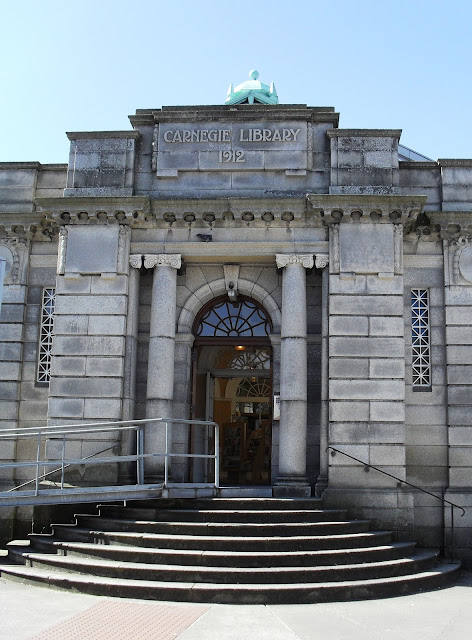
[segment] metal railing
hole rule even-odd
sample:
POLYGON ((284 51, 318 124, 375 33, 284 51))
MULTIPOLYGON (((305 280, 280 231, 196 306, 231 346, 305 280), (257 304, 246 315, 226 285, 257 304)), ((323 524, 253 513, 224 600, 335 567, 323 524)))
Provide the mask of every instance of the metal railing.
MULTIPOLYGON (((454 508, 461 509, 461 517, 465 516, 465 511, 464 507, 455 504, 447 500, 442 496, 438 496, 430 491, 397 477, 390 473, 385 471, 374 465, 365 462, 332 446, 327 446, 331 451, 331 456, 334 456, 337 452, 359 463, 364 466, 365 471, 372 469, 399 482, 399 486, 406 485, 424 493, 442 502, 443 506, 446 504, 450 505, 451 523, 451 561, 454 562, 454 508)), ((443 526, 442 530, 443 539, 442 550, 444 555, 445 543, 444 534, 445 526, 443 526)))
POLYGON ((184 482, 170 482, 171 459, 175 458, 186 459, 203 459, 214 463, 214 481, 198 484, 219 488, 219 425, 212 421, 155 418, 142 420, 98 422, 93 423, 9 429, 0 429, 0 443, 5 440, 34 439, 36 455, 34 460, 7 462, 0 462, 0 478, 5 477, 4 470, 33 469, 34 477, 8 490, 0 493, 0 506, 12 506, 16 504, 37 504, 54 502, 54 497, 75 493, 82 497, 87 493, 105 495, 110 492, 118 501, 120 493, 135 494, 139 493, 139 489, 144 489, 182 485, 184 482), (118 464, 131 463, 136 465, 136 483, 132 485, 112 485, 80 486, 66 485, 65 471, 73 466, 118 464), (172 453, 170 449, 170 437, 169 428, 171 424, 188 425, 197 425, 214 430, 214 453, 172 453), (67 457, 66 450, 71 437, 91 443, 87 436, 105 435, 114 433, 122 435, 130 433, 135 440, 136 453, 126 453, 122 455, 100 456, 106 452, 120 445, 118 443, 84 457, 67 457), (157 458, 163 459, 163 482, 158 484, 146 482, 145 471, 145 462, 157 458), (145 439, 153 429, 164 429, 164 451, 145 453, 145 439), (59 488, 47 490, 41 487, 41 480, 58 473, 60 477, 56 484, 59 488), (60 445, 60 457, 46 457, 46 443, 52 440, 60 445), (27 491, 20 490, 34 483, 34 489, 27 491))

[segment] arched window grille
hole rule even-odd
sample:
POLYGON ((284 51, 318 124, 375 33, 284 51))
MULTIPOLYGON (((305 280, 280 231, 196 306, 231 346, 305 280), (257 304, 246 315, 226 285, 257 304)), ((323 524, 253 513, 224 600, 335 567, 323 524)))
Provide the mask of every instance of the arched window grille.
POLYGON ((205 308, 197 318, 195 332, 196 337, 250 338, 255 337, 268 337, 271 329, 269 319, 265 311, 254 302, 242 297, 236 302, 232 302, 226 298, 218 299, 209 307, 205 308))

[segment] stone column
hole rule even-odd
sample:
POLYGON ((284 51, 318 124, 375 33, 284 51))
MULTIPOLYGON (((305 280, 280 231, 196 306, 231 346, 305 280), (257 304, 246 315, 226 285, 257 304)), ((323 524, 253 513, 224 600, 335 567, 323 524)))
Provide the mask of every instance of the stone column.
MULTIPOLYGON (((172 418, 172 410, 174 383, 174 373, 177 272, 181 265, 181 256, 177 254, 144 255, 144 267, 154 269, 152 292, 149 346, 146 411, 146 418, 172 418)), ((150 424, 146 426, 145 443, 145 453, 165 452, 165 437, 164 428, 158 424, 150 424)), ((164 471, 164 458, 154 458, 147 461, 146 465, 147 479, 155 481, 162 479, 164 471)), ((171 442, 171 429, 169 425, 169 442, 171 442)))
POLYGON ((306 269, 313 267, 313 255, 277 254, 276 261, 278 268, 284 268, 282 293, 281 358, 280 389, 281 407, 280 430, 279 469, 273 492, 275 496, 308 496, 312 493, 306 477, 307 396, 307 329, 306 306, 306 269))

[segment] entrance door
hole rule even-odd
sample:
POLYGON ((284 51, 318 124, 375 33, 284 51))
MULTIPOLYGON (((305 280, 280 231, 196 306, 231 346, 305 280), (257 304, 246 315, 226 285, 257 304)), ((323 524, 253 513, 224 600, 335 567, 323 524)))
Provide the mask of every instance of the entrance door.
POLYGON ((220 479, 222 484, 241 485, 257 485, 268 484, 270 480, 271 425, 270 378, 261 376, 217 378, 216 389, 218 393, 215 397, 215 417, 220 427, 220 479))
MULTIPOLYGON (((195 417, 211 419, 218 423, 220 430, 220 484, 241 485, 258 485, 270 483, 271 439, 271 410, 272 406, 271 373, 270 321, 263 309, 253 301, 242 297, 236 302, 230 302, 226 297, 217 299, 203 309, 197 317, 194 326, 194 376, 192 405, 195 417)), ((209 438, 207 442, 211 453, 213 442, 209 438)))

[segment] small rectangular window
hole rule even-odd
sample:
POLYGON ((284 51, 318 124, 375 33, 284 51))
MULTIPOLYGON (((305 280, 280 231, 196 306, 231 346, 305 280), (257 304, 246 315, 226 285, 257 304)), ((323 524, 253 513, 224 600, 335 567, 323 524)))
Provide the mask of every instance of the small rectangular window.
POLYGON ((425 289, 411 289, 411 296, 412 328, 412 379, 413 391, 431 391, 431 356, 430 333, 429 290, 425 289))
POLYGON ((37 375, 36 380, 39 383, 44 383, 48 384, 50 380, 50 372, 53 334, 54 309, 55 305, 55 288, 44 288, 42 293, 41 308, 40 329, 38 351, 37 375))

